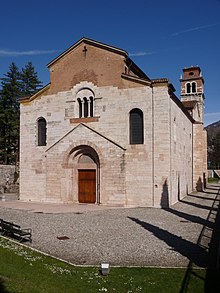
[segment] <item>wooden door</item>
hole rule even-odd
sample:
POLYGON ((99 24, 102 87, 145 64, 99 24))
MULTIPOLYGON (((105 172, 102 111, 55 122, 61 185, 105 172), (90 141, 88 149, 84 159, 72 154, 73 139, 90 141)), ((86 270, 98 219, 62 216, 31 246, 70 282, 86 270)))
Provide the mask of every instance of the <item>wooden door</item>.
POLYGON ((79 202, 82 203, 95 203, 96 201, 96 170, 90 169, 86 170, 78 170, 78 194, 79 202))

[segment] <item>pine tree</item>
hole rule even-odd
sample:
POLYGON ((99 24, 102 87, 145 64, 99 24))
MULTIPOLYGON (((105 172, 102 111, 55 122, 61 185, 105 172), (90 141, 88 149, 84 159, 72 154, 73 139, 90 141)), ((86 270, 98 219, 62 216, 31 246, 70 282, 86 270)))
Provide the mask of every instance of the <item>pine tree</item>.
POLYGON ((22 96, 29 96, 34 94, 38 89, 38 88, 42 86, 42 83, 38 78, 37 72, 36 74, 33 64, 32 66, 32 62, 28 62, 28 64, 23 68, 22 69, 20 77, 21 81, 21 90, 22 96))
POLYGON ((19 161, 19 117, 20 116, 19 109, 19 104, 18 99, 24 96, 29 96, 35 93, 42 84, 39 80, 34 68, 34 67, 30 61, 20 72, 17 66, 13 62, 9 67, 9 71, 5 74, 3 78, 0 78, 1 82, 0 99, 0 163, 7 164, 13 164, 19 161))
POLYGON ((16 160, 18 153, 19 131, 19 107, 18 100, 20 97, 21 92, 20 91, 20 74, 18 69, 14 62, 9 66, 9 70, 4 76, 6 77, 1 78, 1 83, 2 89, 0 92, 0 153, 0 161, 5 164, 14 163, 16 160))

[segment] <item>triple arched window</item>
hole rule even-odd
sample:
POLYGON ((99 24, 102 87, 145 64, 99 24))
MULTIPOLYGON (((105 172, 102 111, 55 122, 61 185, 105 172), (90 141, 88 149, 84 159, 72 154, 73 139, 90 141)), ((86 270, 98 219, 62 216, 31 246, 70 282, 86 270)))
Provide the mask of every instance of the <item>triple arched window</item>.
POLYGON ((91 95, 88 99, 87 97, 79 98, 77 99, 78 103, 79 114, 79 118, 82 118, 93 117, 94 108, 93 110, 94 104, 94 99, 91 95))
POLYGON ((191 82, 193 83, 188 82, 187 84, 186 82, 186 92, 189 93, 196 93, 197 89, 197 85, 196 82, 191 82))
POLYGON ((143 113, 140 109, 136 108, 134 109, 132 109, 129 114, 130 132, 130 144, 143 144, 144 142, 144 135, 143 126, 144 128, 143 119, 143 113))
POLYGON ((46 120, 42 117, 40 117, 37 121, 37 145, 40 146, 46 146, 47 142, 47 124, 46 120))

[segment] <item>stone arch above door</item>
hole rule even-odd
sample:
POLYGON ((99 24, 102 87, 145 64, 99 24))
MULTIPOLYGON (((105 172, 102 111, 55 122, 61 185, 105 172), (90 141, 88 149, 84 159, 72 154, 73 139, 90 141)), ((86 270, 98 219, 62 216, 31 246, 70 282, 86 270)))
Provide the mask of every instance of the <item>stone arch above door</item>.
POLYGON ((103 164, 102 159, 102 153, 98 147, 90 142, 81 141, 77 143, 79 144, 72 144, 67 150, 64 155, 63 160, 62 166, 65 168, 71 168, 75 167, 76 163, 78 163, 78 161, 79 157, 83 155, 87 155, 94 159, 95 162, 99 168, 103 164))

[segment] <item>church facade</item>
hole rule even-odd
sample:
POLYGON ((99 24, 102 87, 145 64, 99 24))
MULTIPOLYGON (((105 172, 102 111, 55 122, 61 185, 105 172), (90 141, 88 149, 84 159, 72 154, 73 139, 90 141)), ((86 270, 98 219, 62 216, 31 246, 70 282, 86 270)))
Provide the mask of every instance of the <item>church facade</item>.
POLYGON ((167 78, 151 79, 130 59, 127 52, 121 49, 86 38, 82 38, 76 43, 48 64, 50 75, 50 83, 31 97, 20 98, 20 200, 62 203, 85 203, 109 205, 159 207, 167 207, 172 205, 194 189, 203 188, 206 174, 206 134, 203 123, 204 107, 204 81, 199 67, 184 68, 181 80, 181 101, 176 97, 174 88, 167 78))

